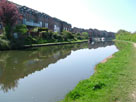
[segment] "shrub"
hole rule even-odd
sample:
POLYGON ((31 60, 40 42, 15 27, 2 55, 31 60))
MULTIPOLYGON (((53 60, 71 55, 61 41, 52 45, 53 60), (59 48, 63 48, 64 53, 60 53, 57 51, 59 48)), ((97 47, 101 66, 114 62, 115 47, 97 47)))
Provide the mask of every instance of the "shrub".
POLYGON ((31 37, 33 36, 28 36, 25 40, 25 44, 24 42, 25 45, 29 44, 33 44, 38 42, 37 41, 36 38, 31 37))
POLYGON ((48 28, 43 27, 39 27, 38 30, 38 32, 44 31, 48 31, 48 28))
POLYGON ((70 32, 66 31, 63 31, 61 34, 65 41, 68 41, 68 39, 74 39, 74 35, 70 32))
POLYGON ((0 50, 3 50, 10 49, 10 42, 7 40, 1 39, 0 37, 0 50))
POLYGON ((82 35, 84 39, 88 39, 89 38, 89 34, 86 32, 84 32, 80 35, 82 35))
POLYGON ((17 25, 14 30, 14 32, 21 34, 26 34, 28 31, 27 27, 25 26, 27 25, 17 25))
POLYGON ((48 39, 48 32, 47 31, 43 31, 39 33, 43 34, 42 35, 43 39, 48 39))
POLYGON ((36 27, 32 29, 32 32, 38 32, 38 27, 36 27))

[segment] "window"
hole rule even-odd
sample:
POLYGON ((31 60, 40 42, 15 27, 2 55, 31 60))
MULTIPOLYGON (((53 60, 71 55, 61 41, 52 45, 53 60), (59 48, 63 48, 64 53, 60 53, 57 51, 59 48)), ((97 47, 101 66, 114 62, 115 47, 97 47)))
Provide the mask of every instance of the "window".
POLYGON ((2 29, 2 25, 0 23, 0 29, 2 29))
POLYGON ((45 23, 45 27, 48 28, 48 23, 45 23))
POLYGON ((56 25, 54 25, 54 32, 60 32, 60 27, 59 27, 56 25))

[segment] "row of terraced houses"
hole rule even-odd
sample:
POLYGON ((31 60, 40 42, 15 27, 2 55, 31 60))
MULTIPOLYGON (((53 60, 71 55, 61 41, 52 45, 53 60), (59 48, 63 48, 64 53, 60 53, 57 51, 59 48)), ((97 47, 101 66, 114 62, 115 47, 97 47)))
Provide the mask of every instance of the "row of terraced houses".
MULTIPOLYGON (((22 14, 23 18, 20 22, 19 20, 19 24, 25 24, 28 28, 39 27, 44 27, 55 32, 62 32, 64 30, 69 31, 75 33, 77 33, 88 32, 90 36, 97 37, 114 37, 114 33, 112 32, 102 31, 95 29, 85 29, 74 27, 72 29, 72 25, 68 23, 57 18, 52 17, 46 14, 30 8, 25 6, 23 6, 16 4, 18 9, 21 14, 22 14)), ((2 31, 2 25, 0 25, 0 34, 2 31)))

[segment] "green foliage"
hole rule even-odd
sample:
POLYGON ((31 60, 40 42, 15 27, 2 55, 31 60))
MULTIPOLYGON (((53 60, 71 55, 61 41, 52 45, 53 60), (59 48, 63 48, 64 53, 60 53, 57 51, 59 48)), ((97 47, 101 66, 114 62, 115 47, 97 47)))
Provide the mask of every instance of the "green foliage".
POLYGON ((124 30, 119 30, 116 35, 116 39, 118 40, 122 40, 129 41, 136 42, 136 33, 132 33, 124 30))
POLYGON ((89 34, 87 32, 83 32, 81 35, 85 38, 83 39, 88 39, 89 38, 89 34))
POLYGON ((10 49, 10 42, 7 40, 1 39, 0 37, 0 50, 3 50, 10 49))
POLYGON ((25 39, 25 43, 24 44, 26 45, 33 44, 37 43, 37 41, 34 37, 30 36, 29 36, 25 39))
POLYGON ((32 32, 38 32, 38 27, 34 27, 36 28, 32 29, 32 32))
POLYGON ((11 26, 7 24, 7 26, 6 24, 4 31, 5 29, 5 34, 8 40, 9 40, 13 37, 11 35, 12 31, 11 33, 12 27, 11 26))
POLYGON ((27 25, 16 25, 16 26, 13 31, 12 28, 13 27, 7 26, 5 27, 6 37, 4 37, 10 39, 12 47, 16 47, 18 46, 22 47, 23 45, 36 44, 48 43, 61 42, 69 42, 81 40, 85 40, 88 39, 88 33, 86 32, 81 33, 83 34, 75 34, 68 31, 64 31, 60 33, 51 31, 52 30, 48 30, 48 28, 44 28, 44 27, 42 28, 36 27, 30 30, 29 29, 29 34, 27 33, 28 31, 27 27, 25 26, 27 25), (16 33, 18 34, 17 37, 13 37, 13 33, 16 33), (8 32, 11 32, 12 31, 13 32, 11 33, 8 32))
POLYGON ((71 32, 67 31, 63 31, 61 34, 64 39, 64 41, 68 41, 69 40, 74 39, 74 36, 71 32))
POLYGON ((20 25, 17 25, 14 30, 14 32, 21 34, 26 34, 28 31, 27 27, 25 26, 27 25, 22 25, 24 24, 20 25))

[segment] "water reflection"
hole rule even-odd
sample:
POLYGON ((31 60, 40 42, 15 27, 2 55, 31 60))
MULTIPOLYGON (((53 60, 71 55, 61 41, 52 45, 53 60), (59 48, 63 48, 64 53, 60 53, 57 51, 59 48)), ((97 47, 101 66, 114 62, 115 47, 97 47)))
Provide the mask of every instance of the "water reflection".
POLYGON ((88 48, 92 49, 93 48, 104 47, 109 45, 113 45, 115 43, 111 42, 96 42, 98 43, 93 43, 88 45, 87 43, 78 44, 66 45, 57 46, 43 47, 34 49, 30 49, 26 51, 10 51, 0 52, 0 88, 5 92, 7 92, 12 89, 14 90, 14 88, 18 86, 18 80, 27 76, 35 72, 35 71, 39 71, 43 69, 43 68, 47 68, 50 64, 56 63, 58 60, 66 58, 67 56, 71 54, 72 50, 75 51, 81 49, 88 48))

